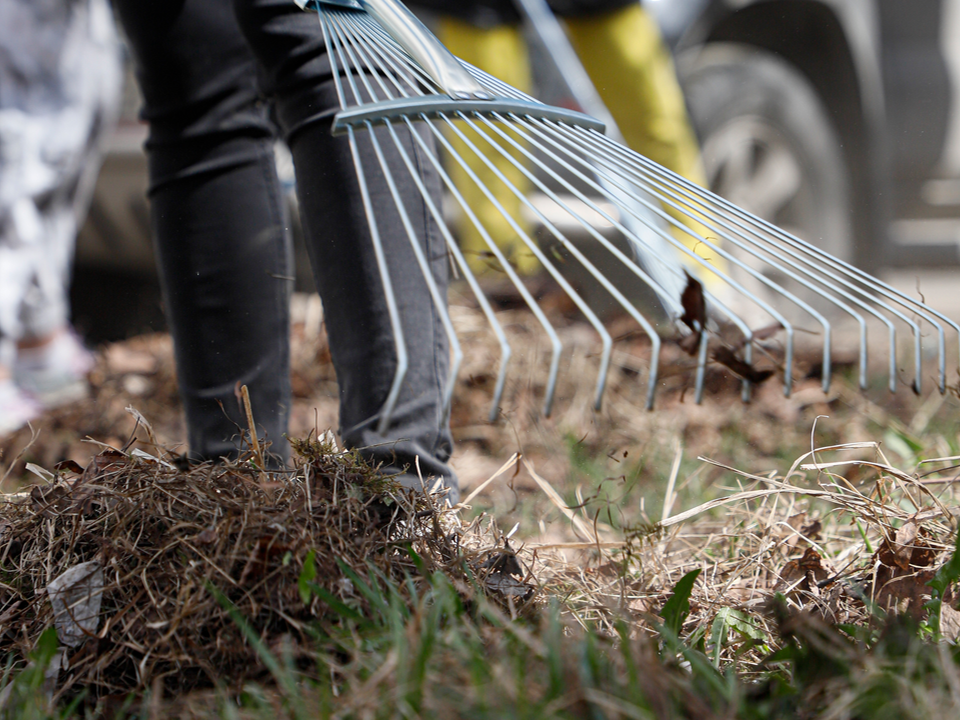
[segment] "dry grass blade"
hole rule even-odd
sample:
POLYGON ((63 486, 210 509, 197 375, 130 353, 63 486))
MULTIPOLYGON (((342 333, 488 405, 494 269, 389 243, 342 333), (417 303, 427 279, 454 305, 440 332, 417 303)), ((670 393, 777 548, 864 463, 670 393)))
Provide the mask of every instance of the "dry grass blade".
POLYGON ((524 458, 523 464, 529 474, 552 502, 570 521, 578 533, 586 540, 593 539, 595 545, 607 541, 600 537, 599 532, 588 527, 579 516, 570 509, 550 483, 539 475, 530 464, 524 458))
POLYGON ((491 538, 480 533, 464 538, 454 512, 422 493, 404 493, 395 483, 359 460, 355 453, 339 452, 319 441, 292 441, 298 456, 295 471, 266 473, 252 462, 263 454, 250 452, 236 461, 183 468, 144 452, 101 451, 82 472, 59 473, 0 507, 0 566, 9 580, 0 585, 0 652, 22 665, 43 631, 53 624, 55 615, 44 589, 59 576, 85 562, 102 569, 103 583, 98 620, 77 647, 68 651, 68 670, 61 674, 60 693, 70 693, 83 686, 96 697, 146 688, 159 681, 169 693, 266 676, 267 668, 230 613, 237 611, 268 645, 282 643, 300 668, 316 667, 316 645, 311 626, 342 622, 337 606, 362 615, 376 605, 358 586, 389 582, 407 593, 425 573, 443 572, 467 594, 490 551, 491 538), (329 603, 301 586, 309 556, 313 581, 327 592, 329 603))

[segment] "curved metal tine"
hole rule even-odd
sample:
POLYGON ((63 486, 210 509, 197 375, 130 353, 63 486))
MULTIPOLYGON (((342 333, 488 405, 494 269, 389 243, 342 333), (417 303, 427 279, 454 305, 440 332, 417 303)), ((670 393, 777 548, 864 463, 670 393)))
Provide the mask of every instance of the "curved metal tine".
MULTIPOLYGON (((446 297, 442 296, 437 286, 428 260, 425 256, 419 238, 410 221, 409 216, 393 177, 393 173, 383 154, 381 146, 369 120, 366 124, 373 147, 384 178, 395 204, 408 239, 435 306, 439 314, 453 354, 451 369, 448 379, 442 406, 442 419, 447 421, 457 377, 463 358, 463 352, 449 316, 446 305, 446 297)), ((394 143, 398 150, 411 177, 432 215, 440 225, 444 225, 442 214, 438 211, 420 177, 402 145, 392 123, 388 122, 386 126, 394 143)), ((361 74, 360 79, 368 93, 373 97, 374 91, 366 74, 361 74)), ((381 85, 381 90, 391 96, 390 91, 379 77, 379 73, 371 74, 381 85)), ((369 69, 370 61, 359 47, 355 49, 369 69)), ((360 64, 349 45, 346 49, 356 67, 360 64)))
MULTIPOLYGON (((683 308, 679 301, 670 295, 667 290, 638 266, 608 239, 599 232, 589 223, 565 205, 563 201, 553 191, 537 178, 530 177, 544 194, 577 219, 587 232, 646 284, 657 292, 675 312, 682 312, 683 308)), ((479 119, 523 155, 535 166, 566 188, 588 207, 625 234, 630 233, 620 223, 566 180, 505 132, 488 118, 484 117, 479 119)), ((494 115, 502 124, 510 124, 513 130, 522 137, 529 140, 531 144, 540 147, 539 143, 532 142, 529 135, 523 132, 526 123, 515 116, 510 120, 496 113, 494 115)), ((602 281, 602 277, 597 278, 602 281)))
MULTIPOLYGON (((545 405, 545 414, 549 415, 555 391, 557 375, 559 371, 559 359, 562 348, 558 335, 489 235, 449 177, 436 157, 423 144, 419 135, 414 134, 415 140, 420 143, 454 197, 459 203, 471 222, 475 225, 493 254, 497 257, 507 274, 550 338, 553 355, 545 405)), ((447 234, 448 246, 454 254, 496 335, 501 348, 501 366, 496 383, 490 414, 491 422, 495 420, 501 403, 512 351, 500 324, 496 319, 490 305, 465 261, 455 241, 447 234)), ((456 155, 442 134, 435 128, 432 121, 423 117, 438 141, 446 146, 452 157, 456 155)), ((393 48, 392 39, 384 35, 380 27, 371 26, 372 30, 385 39, 384 48, 393 48)), ((402 61, 402 56, 394 55, 402 61)))
MULTIPOLYGON (((783 242, 788 243, 799 251, 815 257, 819 262, 831 266, 851 279, 840 280, 846 285, 907 323, 913 329, 915 377, 913 387, 916 392, 920 393, 922 333, 918 325, 893 307, 890 302, 917 315, 936 330, 938 339, 939 379, 939 391, 943 394, 946 390, 946 355, 944 323, 955 331, 960 341, 960 325, 942 313, 908 296, 866 273, 779 229, 774 227, 769 231, 783 242), (887 301, 878 300, 877 294, 887 301), (868 293, 867 288, 875 294, 868 293)), ((890 388, 893 392, 896 387, 896 363, 894 334, 891 330, 890 372, 891 376, 890 388)), ((760 222, 766 224, 760 219, 752 219, 760 222)))
MULTIPOLYGON (((640 239, 634 236, 634 230, 628 228, 604 210, 575 186, 544 165, 519 144, 514 145, 566 188, 582 202, 612 225, 616 229, 631 243, 642 243, 640 239)), ((518 123, 515 127, 517 133, 539 150, 574 176, 601 193, 609 193, 609 188, 599 184, 562 157, 520 129, 522 126, 518 123)), ((676 311, 683 311, 682 305, 638 267, 632 259, 626 257, 602 235, 592 232, 595 238, 643 281, 655 289, 663 290, 660 297, 676 311)), ((746 343, 752 342, 752 332, 743 320, 727 306, 708 293, 708 298, 719 307, 744 335, 746 343)), ((699 355, 696 391, 696 396, 702 400, 706 358, 706 344, 699 355)), ((585 165, 583 158, 564 151, 565 156, 580 164, 585 165)), ((745 381, 745 401, 749 396, 749 380, 745 381)), ((664 263, 664 269, 674 270, 674 263, 664 263)), ((683 272, 682 267, 677 263, 677 272, 683 272)))
MULTIPOLYGON (((386 432, 401 390, 409 365, 409 361, 403 329, 392 284, 374 210, 357 144, 356 134, 353 128, 348 128, 348 139, 367 220, 379 273, 385 296, 397 358, 397 368, 386 401, 381 409, 377 430, 381 434, 386 432)), ((361 97, 350 69, 344 65, 344 75, 350 89, 356 99, 361 97)), ((325 29, 325 40, 329 41, 334 38, 325 29)), ((335 63, 331 60, 334 76, 338 77, 335 63)), ((327 48, 338 45, 335 43, 327 48)))
MULTIPOLYGON (((745 340, 744 358, 747 363, 752 362, 752 347, 753 335, 752 331, 742 318, 718 298, 707 292, 707 298, 714 306, 718 307, 735 326, 743 333, 745 340)), ((486 84, 489 89, 503 96, 536 101, 536 100, 482 70, 465 62, 463 63, 475 76, 479 81, 486 84)), ((748 402, 750 398, 751 383, 745 379, 743 381, 742 398, 744 402, 748 402)), ((698 257, 694 259, 709 270, 710 268, 698 257)), ((592 187, 602 193, 602 189, 592 183, 592 187)), ((590 183, 589 179, 584 176, 579 175, 584 181, 590 183)), ((637 248, 642 252, 646 248, 637 248)), ((633 241, 629 236, 628 240, 633 241)))
MULTIPOLYGON (((463 353, 446 306, 446 297, 441 294, 432 273, 427 259, 420 245, 420 240, 410 221, 402 200, 396 187, 389 165, 384 157, 372 125, 368 122, 368 127, 377 157, 396 205, 418 264, 423 275, 449 341, 453 357, 442 404, 442 422, 448 419, 457 378, 463 359, 463 353)), ((416 169, 410 161, 396 133, 392 123, 386 123, 396 148, 400 151, 411 177, 426 203, 431 214, 437 221, 439 225, 443 225, 442 215, 435 206, 416 169)))
MULTIPOLYGON (((638 322, 651 339, 653 356, 659 357, 661 345, 658 333, 650 322, 568 238, 557 230, 538 210, 538 216, 544 224, 591 275, 621 306, 632 317, 638 322)), ((522 163, 511 162, 538 188, 579 223, 596 240, 663 298, 670 298, 665 291, 588 222, 566 204, 522 163)), ((564 182, 552 170, 524 148, 488 118, 480 116, 479 120, 528 158, 531 163, 559 181, 564 182)), ((609 359, 606 355, 602 363, 594 407, 599 411, 607 379, 609 359)), ((509 124, 515 132, 522 135, 523 121, 514 118, 509 124)), ((496 147, 498 151, 506 157, 512 157, 484 133, 484 139, 496 147)), ((648 395, 648 408, 652 405, 653 395, 653 389, 648 395)), ((508 124, 506 119, 496 114, 501 123, 508 124)), ((612 339, 609 350, 612 355, 612 339)))
POLYGON ((345 109, 349 107, 363 104, 362 97, 357 92, 355 84, 349 80, 358 69, 353 66, 345 52, 340 33, 343 24, 337 21, 342 20, 344 15, 343 11, 330 12, 323 10, 321 16, 324 21, 325 33, 333 78, 338 90, 341 108, 345 109), (352 98, 348 96, 348 91, 353 92, 352 98))
POLYGON ((346 24, 341 21, 345 18, 338 18, 330 22, 338 41, 337 46, 345 65, 352 67, 357 73, 371 100, 367 102, 376 102, 382 99, 391 99, 395 96, 387 87, 380 74, 367 60, 365 73, 357 52, 361 46, 355 33, 353 23, 346 24), (373 78, 380 87, 385 97, 381 98, 377 96, 368 80, 368 76, 373 78))
MULTIPOLYGON (((764 220, 752 216, 721 198, 715 198, 718 204, 726 206, 729 211, 763 228, 781 240, 801 251, 834 268, 896 304, 909 309, 919 315, 927 322, 938 329, 938 336, 943 328, 931 316, 935 317, 954 329, 960 339, 960 325, 946 316, 880 281, 861 270, 800 239, 788 234, 764 220)), ((864 289, 848 280, 839 279, 849 287, 876 302, 864 289)), ((702 195, 702 190, 683 181, 683 186, 702 195)))
MULTIPOLYGON (((562 344, 556 331, 507 259, 446 174, 448 184, 461 206, 480 233, 490 251, 497 259, 511 282, 516 288, 547 334, 551 344, 551 359, 547 390, 544 405, 544 415, 549 417, 552 407, 556 386, 562 344)), ((481 189, 498 212, 500 212, 521 238, 525 238, 525 233, 498 200, 479 179, 467 163, 454 149, 442 131, 424 118, 435 138, 446 150, 449 157, 455 160, 467 174, 470 179, 481 189)), ((448 125, 453 124, 445 117, 444 122, 448 125)))
MULTIPOLYGON (((595 402, 595 408, 599 409, 606 380, 612 353, 612 338, 589 306, 550 261, 531 237, 522 230, 513 218, 500 207, 498 207, 520 238, 584 315, 600 336, 603 348, 595 402)), ((482 153, 450 117, 444 115, 443 118, 447 125, 484 164, 492 171, 499 181, 520 199, 523 204, 535 214, 549 231, 559 238, 564 238, 563 234, 531 203, 524 193, 517 189, 486 155, 482 153)), ((507 153, 474 122, 472 118, 463 113, 458 113, 456 118, 462 121, 489 144, 507 160, 526 175, 526 169, 507 153)), ((488 198, 498 206, 492 193, 474 177, 472 177, 488 198)), ((652 403, 652 391, 656 385, 652 385, 648 397, 648 403, 652 403)), ((551 377, 551 384, 554 384, 555 377, 551 377)), ((550 416, 545 408, 545 415, 550 416)), ((552 407, 552 396, 549 403, 552 407)))
POLYGON ((384 65, 389 67, 400 76, 408 76, 414 80, 400 94, 406 97, 427 95, 423 88, 430 88, 433 93, 444 93, 433 80, 386 32, 380 25, 367 15, 358 15, 353 21, 355 25, 358 38, 362 39, 366 48, 380 58, 384 65))
MULTIPOLYGON (((651 373, 648 380, 647 409, 652 408, 657 378, 662 341, 652 324, 566 236, 536 208, 530 202, 526 202, 543 224, 587 271, 647 333, 652 345, 651 373)), ((595 229, 590 223, 568 206, 525 165, 515 159, 487 134, 481 132, 474 126, 475 130, 549 198, 553 201, 599 242, 645 280, 649 286, 660 291, 665 296, 661 288, 647 276, 595 229)), ((594 408, 599 411, 607 381, 610 359, 612 355, 612 339, 607 343, 609 336, 605 330, 601 334, 604 344, 604 353, 598 378, 594 408)), ((479 117, 480 121, 527 156, 533 164, 549 174, 556 175, 536 157, 528 153, 496 124, 486 117, 479 117)), ((519 135, 525 121, 514 116, 509 125, 519 135)), ((505 124, 509 123, 503 117, 496 115, 505 124)), ((585 313, 589 320, 592 314, 585 313)))
MULTIPOLYGON (((629 230, 618 220, 605 211, 590 198, 543 162, 526 148, 508 135, 487 118, 480 119, 519 152, 523 154, 530 162, 559 183, 585 205, 626 236, 633 236, 633 231, 629 230)), ((606 249, 625 265, 642 281, 656 291, 658 295, 678 313, 682 313, 683 309, 678 299, 670 294, 666 288, 637 265, 609 240, 583 219, 578 217, 579 221, 592 236, 606 249)), ((573 168, 565 161, 551 152, 523 130, 528 126, 525 120, 515 116, 508 119, 495 112, 494 116, 503 124, 510 124, 514 131, 521 137, 567 169, 574 173, 573 168)), ((549 197, 563 208, 563 201, 538 179, 535 184, 549 197)), ((677 265, 676 273, 682 277, 682 269, 677 265)), ((675 269, 667 263, 663 263, 664 268, 675 269)))
POLYGON ((342 109, 347 107, 345 94, 340 75, 340 65, 332 41, 331 33, 332 13, 330 12, 321 5, 318 5, 318 12, 319 21, 324 40, 325 46, 328 51, 328 55, 331 66, 331 72, 340 107, 342 109))
MULTIPOLYGON (((676 195, 668 196, 651 188, 651 192, 660 202, 715 232, 725 241, 739 248, 777 270, 814 293, 820 295, 848 313, 861 325, 861 352, 866 353, 865 339, 866 329, 865 319, 845 302, 825 293, 808 279, 798 276, 796 272, 770 257, 761 255, 737 236, 723 231, 706 221, 705 217, 712 213, 713 209, 707 206, 681 207, 675 201, 676 195)), ((825 392, 829 389, 831 376, 831 323, 825 316, 800 297, 732 256, 722 248, 708 242, 706 246, 715 248, 722 255, 775 292, 792 301, 815 318, 824 329, 823 374, 823 388, 825 392)), ((633 174, 624 164, 594 153, 590 156, 613 173, 623 177, 633 174)), ((673 224, 677 226, 700 243, 706 239, 674 220, 673 224)), ((567 140, 579 147, 585 143, 584 133, 577 133, 576 140, 567 140)), ((607 145, 615 147, 618 153, 623 154, 625 149, 606 140, 607 145)), ((817 276, 806 273, 814 282, 823 283, 817 276)), ((639 179, 649 185, 649 180, 638 175, 639 179)), ((603 136, 592 133, 588 134, 595 139, 603 136)), ((629 192, 629 188, 617 183, 624 191, 629 192)), ((708 203, 712 201, 712 197, 704 195, 708 203)), ((850 299, 857 302, 856 298, 844 293, 850 299)), ((550 126, 561 127, 553 122, 550 126)))
MULTIPOLYGON (((505 333, 480 285, 446 224, 441 222, 439 228, 460 270, 475 296, 497 339, 501 350, 501 360, 488 421, 494 422, 497 416, 505 386, 509 362, 513 353, 505 333)), ((482 233, 487 233, 461 195, 439 160, 420 135, 414 132, 413 123, 408 117, 405 121, 415 140, 438 173, 443 183, 465 210, 471 220, 482 233)), ((425 122, 432 127, 433 121, 426 119, 425 122)))
MULTIPOLYGON (((634 235, 635 230, 625 226, 572 184, 558 175, 524 150, 522 146, 517 147, 587 206, 602 217, 621 233, 626 240, 636 245, 642 241, 634 235)), ((602 235, 592 232, 595 238, 649 286, 662 291, 661 299, 672 306, 675 312, 684 310, 682 306, 670 293, 642 271, 632 259, 626 257, 602 235)), ((609 188, 599 184, 527 133, 522 132, 518 123, 517 131, 524 139, 566 170, 601 194, 609 193, 609 188)), ((703 398, 703 387, 707 358, 707 333, 703 333, 701 347, 697 363, 697 378, 695 390, 698 404, 703 398)), ((720 308, 744 335, 745 342, 749 344, 753 339, 753 332, 745 322, 731 309, 708 293, 708 299, 720 308)), ((749 380, 744 379, 744 401, 749 400, 749 380)), ((590 165, 581 158, 565 153, 569 157, 582 165, 590 165)), ((664 269, 674 270, 674 263, 664 263, 664 269)), ((683 272, 682 266, 677 262, 676 272, 683 272)), ((643 251, 649 251, 646 245, 642 245, 643 251)), ((646 218, 637 221, 646 224, 646 218)), ((671 253, 674 248, 668 248, 671 253)), ((654 256, 655 261, 660 259, 654 256)))
MULTIPOLYGON (((846 279, 826 270, 807 259, 792 253, 792 258, 810 266, 813 270, 802 267, 797 268, 813 281, 821 284, 831 292, 836 292, 876 317, 888 327, 890 339, 890 367, 889 374, 891 391, 896 389, 896 365, 895 342, 896 328, 890 320, 871 305, 850 293, 862 295, 872 302, 877 301, 860 287, 846 279), (822 277, 818 277, 817 272, 832 278, 849 289, 850 292, 829 286, 822 277)), ((759 219, 729 203, 725 203, 736 209, 737 215, 747 222, 758 226, 751 230, 735 220, 733 222, 743 231, 752 233, 755 237, 741 236, 744 240, 760 247, 763 251, 776 257, 784 249, 776 247, 774 239, 763 237, 760 232, 778 228, 763 222, 763 226, 758 223, 759 219), (774 246, 776 250, 771 250, 768 246, 774 246)), ((867 350, 866 325, 863 318, 858 313, 853 315, 860 326, 860 386, 864 389, 867 385, 867 350)), ((687 202, 695 203, 696 213, 701 216, 709 214, 717 218, 727 217, 718 213, 716 199, 712 196, 704 195, 702 189, 692 186, 701 197, 707 198, 715 203, 714 207, 707 207, 702 203, 687 196, 687 202)), ((662 183, 678 181, 669 172, 653 166, 656 173, 654 182, 662 183)), ((895 309, 880 303, 889 311, 914 328, 914 337, 918 338, 918 328, 910 319, 895 309)), ((834 297, 827 295, 823 290, 815 289, 826 299, 849 312, 848 308, 834 297)), ((766 262, 777 268, 777 263, 765 257, 761 257, 766 262)), ((836 260, 825 253, 819 260, 836 260)), ((793 237, 778 230, 778 235, 782 235, 784 239, 793 237)), ((667 190, 671 197, 680 198, 674 191, 667 190)), ((719 221, 725 228, 730 229, 729 225, 721 219, 719 221)), ((845 272, 844 268, 840 267, 841 272, 845 272)))
MULTIPOLYGON (((362 15, 355 19, 356 24, 363 30, 364 37, 370 39, 373 46, 395 58, 395 62, 399 62, 404 66, 412 70, 419 81, 425 87, 430 88, 433 93, 441 94, 445 93, 435 82, 396 42, 377 22, 367 15, 362 15)), ((419 95, 426 94, 417 86, 414 91, 419 95)))
MULTIPOLYGON (((682 314, 682 305, 660 283, 656 281, 580 215, 566 205, 560 197, 522 164, 516 165, 541 192, 569 214, 603 247, 657 294, 664 303, 671 306, 676 315, 682 314)), ((644 330, 651 339, 653 355, 659 357, 661 346, 659 335, 651 322, 609 280, 582 252, 563 235, 557 234, 558 238, 564 246, 598 282, 644 330)), ((609 221, 626 235, 633 234, 582 193, 503 130, 501 126, 482 116, 480 120, 512 147, 526 157, 534 167, 538 168, 569 190, 588 207, 609 221)), ((524 130, 527 122, 514 116, 511 122, 497 113, 493 115, 504 125, 509 124, 516 134, 527 139, 531 138, 524 130)), ((595 408, 599 409, 606 380, 601 376, 595 408)), ((648 408, 652 402, 652 392, 648 397, 648 408)))
MULTIPOLYGON (((825 281, 812 270, 799 266, 794 269, 789 269, 780 264, 782 247, 771 250, 767 245, 773 245, 772 241, 741 236, 741 240, 746 240, 771 256, 762 255, 757 251, 747 247, 743 243, 720 231, 706 219, 710 216, 730 232, 732 228, 720 218, 714 208, 708 208, 699 203, 695 206, 679 207, 673 199, 684 201, 668 188, 664 190, 661 184, 650 185, 651 182, 658 183, 660 177, 653 181, 643 178, 651 193, 662 202, 710 229, 765 263, 836 305, 852 316, 858 324, 860 345, 859 362, 860 386, 866 388, 867 378, 867 325, 864 317, 844 302, 825 293, 822 289, 810 283, 818 283, 839 294, 868 313, 874 315, 888 326, 891 333, 896 333, 892 322, 868 304, 845 290, 832 288, 826 285, 825 281), (807 280, 797 276, 795 270, 806 276, 807 280), (653 187, 660 187, 659 191, 653 187)), ((825 367, 824 380, 825 390, 829 383, 829 367, 825 367)), ((665 175, 672 179, 672 175, 667 171, 665 175)), ((800 258, 794 258, 803 262, 810 263, 800 258)))
POLYGON ((467 69, 481 84, 485 84, 489 89, 504 97, 528 100, 534 102, 544 104, 539 100, 530 95, 519 90, 481 69, 465 61, 461 60, 461 62, 467 69))
MULTIPOLYGON (((915 313, 941 333, 943 329, 934 318, 951 327, 960 341, 960 324, 942 313, 890 286, 866 272, 797 237, 793 236, 765 220, 754 216, 726 200, 710 194, 710 201, 728 210, 728 211, 764 228, 779 239, 833 267, 890 301, 915 313)), ((696 194, 706 198, 704 191, 683 178, 671 178, 675 183, 696 194)), ((941 364, 941 391, 945 391, 945 366, 941 364)), ((845 281, 863 295, 869 297, 865 291, 845 281)), ((650 160, 642 158, 644 164, 654 166, 650 160)))
MULTIPOLYGON (((427 197, 431 212, 438 221, 438 227, 457 265, 475 296, 497 339, 501 353, 501 360, 494 391, 489 417, 490 422, 495 422, 500 407, 505 386, 512 350, 505 334, 478 282, 466 261, 455 239, 450 232, 440 213, 433 206, 432 199, 427 197)), ((414 131, 412 119, 406 118, 405 122, 413 137, 433 166, 448 189, 461 204, 482 233, 486 232, 468 207, 436 156, 434 148, 428 146, 420 135, 414 131)), ((381 60, 397 73, 401 72, 398 62, 404 59, 399 55, 392 57, 388 52, 378 53, 381 60)), ((371 49, 379 51, 389 47, 392 39, 384 35, 388 43, 383 45, 372 43, 371 49)), ((444 404, 445 409, 451 399, 457 372, 451 372, 451 394, 444 404)), ((431 120, 422 118, 429 125, 433 125, 431 120)))
MULTIPOLYGON (((669 233, 658 229, 657 232, 671 245, 708 271, 714 274, 756 304, 782 324, 787 335, 787 347, 784 378, 785 392, 789 397, 792 387, 793 348, 795 331, 792 324, 775 308, 757 296, 732 277, 716 268, 669 233)), ((764 277, 735 257, 708 239, 699 235, 665 212, 659 205, 634 195, 633 199, 661 217, 669 224, 678 228, 723 257, 778 293, 789 299, 820 321, 825 331, 826 345, 829 349, 830 323, 820 313, 769 279, 764 277)), ((559 148, 564 149, 561 141, 569 143, 569 139, 564 137, 563 132, 566 128, 558 124, 542 122, 543 126, 552 131, 561 129, 560 133, 553 132, 540 135, 547 141, 553 141, 559 148)), ((615 179, 607 174, 607 180, 623 192, 630 194, 632 185, 626 182, 622 175, 616 174, 615 179)), ((585 151, 582 145, 573 144, 573 149, 583 155, 585 151)), ((590 161, 582 161, 592 166, 594 156, 590 154, 590 161)), ((621 210, 629 211, 626 207, 621 210)))
POLYGON ((388 396, 380 412, 380 417, 376 431, 381 434, 386 433, 409 366, 409 360, 402 326, 384 251, 378 229, 372 202, 369 193, 357 145, 355 131, 349 127, 348 136, 366 215, 372 239, 379 272, 384 291, 394 339, 395 350, 397 355, 397 367, 388 396))
MULTIPOLYGON (((372 94, 369 103, 401 97, 422 96, 421 84, 430 80, 424 73, 396 44, 391 38, 389 42, 397 48, 396 61, 379 62, 385 58, 380 52, 382 42, 369 33, 370 17, 357 13, 341 13, 338 25, 344 39, 344 46, 349 46, 357 56, 361 57, 370 76, 375 79, 384 95, 372 94)), ((352 61, 359 67, 359 62, 355 56, 352 61)))
MULTIPOLYGON (((652 336, 655 331, 649 323, 641 323, 646 325, 645 330, 652 336)), ((603 392, 601 387, 597 394, 596 406, 599 407, 599 403, 603 392)), ((652 287, 656 288, 660 286, 658 283, 651 282, 648 278, 645 277, 646 282, 652 287)), ((670 298, 670 294, 661 289, 661 298, 670 298)), ((605 387, 605 373, 601 373, 601 385, 605 387)), ((639 270, 632 261, 628 266, 639 270)), ((600 241, 607 243, 606 238, 599 236, 600 241)), ((477 78, 482 80, 485 74, 481 73, 476 74, 481 77, 477 78)), ((674 301, 675 308, 679 308, 680 304, 674 301)), ((513 93, 517 95, 523 95, 520 93, 513 93)), ((702 385, 697 388, 702 390, 702 385)), ((700 375, 702 382, 702 372, 700 375)))
POLYGON ((376 51, 376 44, 372 42, 363 42, 368 39, 363 35, 362 29, 355 22, 351 22, 346 29, 341 22, 336 24, 340 32, 345 47, 351 47, 356 55, 363 57, 365 65, 369 70, 371 75, 380 86, 386 99, 392 99, 396 97, 409 97, 408 88, 413 87, 413 83, 408 82, 408 87, 403 86, 401 79, 410 74, 409 68, 403 68, 389 67, 394 72, 383 72, 383 65, 377 65, 369 55, 367 51, 376 51), (395 90, 390 90, 385 83, 385 78, 395 90))
MULTIPOLYGON (((720 198, 705 195, 703 190, 679 178, 670 177, 660 169, 652 165, 656 173, 669 181, 710 201, 713 205, 712 212, 719 208, 754 225, 797 250, 815 258, 819 262, 835 269, 846 277, 818 268, 820 272, 827 275, 856 293, 881 306, 911 327, 913 331, 915 372, 914 389, 919 392, 921 372, 921 333, 919 325, 892 306, 879 300, 867 292, 863 285, 898 305, 909 308, 932 326, 937 329, 940 353, 940 385, 945 391, 945 348, 942 326, 930 317, 933 315, 956 329, 960 339, 960 325, 938 312, 921 304, 878 280, 796 237, 720 198)), ((878 317, 887 324, 890 331, 890 390, 896 391, 896 366, 895 329, 889 320, 867 305, 868 312, 878 317)), ((798 258, 814 267, 808 259, 798 258)), ((699 208, 701 203, 690 198, 699 208)), ((769 244, 773 244, 775 240, 764 240, 769 244)), ((645 165, 651 162, 643 158, 645 165)), ((829 288, 836 293, 836 288, 829 288)))

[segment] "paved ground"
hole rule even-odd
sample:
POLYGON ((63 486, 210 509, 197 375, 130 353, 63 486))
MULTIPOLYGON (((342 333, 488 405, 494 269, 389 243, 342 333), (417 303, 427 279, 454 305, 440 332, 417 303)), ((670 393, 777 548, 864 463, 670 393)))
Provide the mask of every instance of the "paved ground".
POLYGON ((943 313, 955 321, 960 322, 960 269, 945 270, 906 269, 902 270, 890 270, 883 273, 881 279, 914 298, 922 299, 933 308, 943 313))

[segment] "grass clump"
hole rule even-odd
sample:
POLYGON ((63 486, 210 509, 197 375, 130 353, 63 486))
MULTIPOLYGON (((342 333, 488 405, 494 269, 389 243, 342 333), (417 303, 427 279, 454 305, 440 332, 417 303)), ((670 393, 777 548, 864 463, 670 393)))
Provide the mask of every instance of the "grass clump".
MULTIPOLYGON (((574 505, 525 464, 566 525, 571 540, 537 544, 503 536, 492 518, 445 507, 440 496, 407 495, 355 456, 313 439, 294 442, 298 465, 289 474, 262 470, 257 452, 223 465, 184 466, 170 456, 106 449, 85 468, 63 466, 3 508, 0 602, 7 667, 0 707, 6 717, 471 718, 952 718, 960 712, 960 611, 956 610, 960 562, 952 461, 918 459, 912 472, 895 469, 873 443, 815 449, 781 474, 755 475, 714 464, 732 481, 718 497, 686 511, 667 501, 656 519, 618 528, 603 519, 610 497, 578 496, 574 505), (94 562, 102 582, 76 581, 65 618, 54 579, 94 562), (85 612, 92 594, 102 597, 92 627, 85 612)), ((683 480, 678 452, 666 495, 683 480)))
MULTIPOLYGON (((478 575, 489 580, 494 574, 480 567, 499 551, 461 548, 459 527, 440 496, 407 493, 355 455, 312 440, 295 442, 296 468, 289 472, 264 471, 256 464, 262 454, 252 452, 234 462, 188 466, 175 458, 104 448, 85 469, 66 463, 51 473, 34 468, 45 480, 0 505, 0 573, 0 654, 10 662, 10 674, 21 676, 52 627, 61 641, 51 668, 55 701, 84 693, 91 701, 150 690, 170 696, 213 686, 241 687, 246 682, 270 677, 263 649, 279 654, 308 677, 317 664, 317 627, 410 606, 425 575, 447 573, 460 592, 470 593, 478 575), (374 589, 384 585, 395 588, 388 605, 374 589)), ((513 608, 522 608, 532 591, 519 577, 512 583, 524 591, 509 598, 513 608)))

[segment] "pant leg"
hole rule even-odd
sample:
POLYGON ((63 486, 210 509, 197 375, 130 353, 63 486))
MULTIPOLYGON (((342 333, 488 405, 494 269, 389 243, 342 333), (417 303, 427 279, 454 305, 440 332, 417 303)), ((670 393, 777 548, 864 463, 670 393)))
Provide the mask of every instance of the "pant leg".
POLYGON ((44 148, 47 158, 55 158, 55 183, 36 200, 43 223, 43 233, 37 250, 36 283, 24 299, 21 315, 25 336, 39 338, 68 325, 70 313, 69 295, 76 236, 88 209, 99 172, 107 134, 113 129, 119 109, 123 71, 120 49, 108 0, 86 0, 72 3, 70 20, 63 39, 58 73, 47 90, 58 99, 55 109, 37 118, 48 126, 49 140, 44 148))
POLYGON ((248 384, 260 435, 273 443, 272 451, 285 458, 289 449, 281 434, 286 432, 290 405, 289 338, 290 248, 273 156, 274 129, 257 91, 255 62, 239 29, 230 0, 115 0, 115 4, 130 43, 145 103, 143 115, 151 127, 147 144, 150 175, 151 218, 167 314, 174 341, 179 385, 187 420, 191 453, 198 458, 214 458, 236 454, 240 431, 247 424, 236 395, 238 385, 248 384))
MULTIPOLYGON (((335 90, 316 15, 299 11, 290 0, 234 0, 241 26, 262 67, 263 89, 272 97, 294 159, 303 224, 314 273, 323 302, 331 351, 341 393, 341 436, 348 447, 362 448, 363 455, 399 473, 408 467, 403 483, 420 487, 413 466, 417 459, 424 478, 442 477, 456 500, 457 480, 447 464, 453 446, 447 422, 442 417, 442 392, 448 373, 450 347, 386 183, 378 167, 368 134, 356 134, 380 236, 389 262, 389 272, 398 303, 410 365, 391 423, 383 435, 375 429, 398 364, 384 291, 347 138, 330 136, 330 120, 338 107, 335 90)), ((445 296, 447 276, 446 247, 416 187, 408 181, 399 190, 437 283, 445 296)), ((420 165, 422 178, 439 202, 439 181, 406 129, 397 129, 407 153, 420 165)), ((386 129, 376 135, 398 180, 407 173, 386 129)))
MULTIPOLYGON (((617 10, 568 17, 566 21, 571 41, 600 96, 614 118, 627 143, 632 149, 697 184, 706 187, 706 181, 700 158, 699 146, 691 124, 669 49, 664 42, 655 20, 636 2, 617 10)), ((725 270, 726 263, 697 238, 713 235, 701 223, 666 205, 664 210, 675 217, 686 229, 672 227, 674 236, 695 253, 707 259, 720 270, 725 270)), ((715 274, 701 270, 698 265, 692 269, 710 289, 718 289, 720 281, 715 274)))

